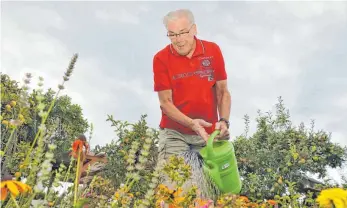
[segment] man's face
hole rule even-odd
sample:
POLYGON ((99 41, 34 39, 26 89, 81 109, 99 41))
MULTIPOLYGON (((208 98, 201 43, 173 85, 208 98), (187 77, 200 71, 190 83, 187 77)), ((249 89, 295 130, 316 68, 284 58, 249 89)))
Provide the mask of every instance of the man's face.
POLYGON ((196 29, 195 25, 191 26, 189 23, 188 19, 184 17, 182 17, 174 21, 169 21, 168 26, 167 24, 168 35, 172 43, 174 48, 180 55, 184 55, 185 56, 190 53, 193 48, 194 42, 194 35, 196 35, 196 29))

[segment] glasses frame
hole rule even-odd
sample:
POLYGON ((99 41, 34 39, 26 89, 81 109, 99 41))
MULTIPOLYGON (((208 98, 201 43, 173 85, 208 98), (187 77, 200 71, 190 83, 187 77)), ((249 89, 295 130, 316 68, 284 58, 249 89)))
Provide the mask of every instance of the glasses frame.
POLYGON ((168 31, 167 33, 167 37, 171 38, 169 39, 174 39, 178 37, 179 36, 180 38, 182 34, 183 35, 190 33, 191 30, 194 25, 195 24, 192 24, 189 29, 188 31, 177 33, 171 34, 170 35, 168 31))

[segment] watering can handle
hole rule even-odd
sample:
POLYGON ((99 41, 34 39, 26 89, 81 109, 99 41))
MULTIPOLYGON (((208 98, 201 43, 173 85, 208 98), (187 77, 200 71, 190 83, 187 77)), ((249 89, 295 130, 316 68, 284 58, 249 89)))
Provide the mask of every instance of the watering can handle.
POLYGON ((214 139, 220 132, 220 130, 215 130, 210 136, 207 142, 207 157, 210 158, 208 157, 213 157, 214 154, 213 149, 213 143, 214 139))

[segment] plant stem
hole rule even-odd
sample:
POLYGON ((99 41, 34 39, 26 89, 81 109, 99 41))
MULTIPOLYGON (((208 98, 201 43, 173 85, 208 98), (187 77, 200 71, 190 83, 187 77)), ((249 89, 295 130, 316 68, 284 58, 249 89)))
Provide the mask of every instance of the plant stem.
POLYGON ((132 178, 130 177, 128 177, 124 185, 127 186, 127 184, 128 184, 130 179, 132 178))
POLYGON ((70 170, 72 166, 73 160, 71 156, 71 159, 68 169, 64 178, 63 182, 66 182, 67 181, 70 174, 69 175, 70 171, 70 170))
POLYGON ((135 179, 133 179, 130 183, 128 187, 128 190, 129 192, 132 187, 135 181, 135 179))
POLYGON ((20 208, 17 202, 16 201, 16 200, 11 193, 11 198, 14 203, 15 204, 17 208, 20 208))
MULTIPOLYGON (((39 128, 39 130, 35 136, 34 140, 31 146, 29 151, 28 152, 24 161, 24 165, 25 164, 28 162, 29 156, 30 156, 37 139, 40 134, 41 134, 42 128, 39 128)), ((53 99, 49 108, 47 112, 47 115, 43 117, 41 124, 45 124, 46 121, 52 109, 59 94, 60 90, 58 90, 58 91, 53 99)), ((64 85, 64 82, 63 83, 64 85)))
POLYGON ((78 154, 77 167, 76 175, 75 180, 74 199, 74 208, 77 202, 77 192, 79 180, 79 176, 80 160, 81 150, 78 150, 78 154))
POLYGON ((4 150, 4 157, 6 154, 6 152, 11 141, 15 130, 17 128, 13 128, 11 131, 10 135, 4 150))

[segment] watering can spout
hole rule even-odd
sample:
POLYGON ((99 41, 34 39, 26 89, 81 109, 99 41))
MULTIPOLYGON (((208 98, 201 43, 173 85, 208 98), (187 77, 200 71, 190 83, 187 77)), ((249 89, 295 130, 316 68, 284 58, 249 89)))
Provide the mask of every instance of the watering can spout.
POLYGON ((203 170, 208 173, 211 178, 222 193, 229 193, 238 194, 241 190, 241 186, 242 186, 239 173, 236 159, 235 155, 234 148, 231 142, 224 140, 213 141, 214 139, 220 132, 220 130, 215 130, 210 136, 205 147, 200 150, 200 154, 203 159, 204 163, 203 170))

